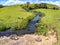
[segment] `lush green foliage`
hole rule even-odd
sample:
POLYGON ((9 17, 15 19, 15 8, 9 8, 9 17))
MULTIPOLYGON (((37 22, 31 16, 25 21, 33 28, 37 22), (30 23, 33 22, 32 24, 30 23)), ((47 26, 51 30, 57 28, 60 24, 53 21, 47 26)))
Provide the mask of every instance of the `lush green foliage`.
POLYGON ((47 9, 51 9, 56 10, 60 9, 58 6, 49 4, 44 3, 36 4, 30 4, 28 1, 27 4, 21 5, 26 11, 32 10, 35 9, 42 9, 40 8, 47 9))

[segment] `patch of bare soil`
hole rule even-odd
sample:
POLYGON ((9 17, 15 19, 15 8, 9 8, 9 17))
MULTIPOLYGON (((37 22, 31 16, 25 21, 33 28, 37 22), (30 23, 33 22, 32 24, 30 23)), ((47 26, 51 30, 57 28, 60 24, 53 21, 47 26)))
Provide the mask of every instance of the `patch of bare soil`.
MULTIPOLYGON (((0 45, 51 45, 57 41, 56 35, 55 34, 53 35, 44 36, 40 35, 40 36, 33 34, 26 34, 22 36, 17 36, 14 38, 13 36, 5 37, 7 36, 1 37, 0 38, 0 45), (13 37, 13 38, 12 39, 12 37, 13 37)), ((50 32, 49 31, 49 33, 50 33, 50 32)))

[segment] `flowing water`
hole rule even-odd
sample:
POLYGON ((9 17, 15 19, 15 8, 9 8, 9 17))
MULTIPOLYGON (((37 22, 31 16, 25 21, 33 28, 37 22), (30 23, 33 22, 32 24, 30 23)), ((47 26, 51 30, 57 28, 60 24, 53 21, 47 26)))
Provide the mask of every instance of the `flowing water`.
POLYGON ((28 24, 25 28, 25 29, 20 30, 18 31, 14 31, 11 29, 8 30, 3 32, 0 32, 0 36, 6 36, 16 33, 18 35, 23 34, 27 34, 36 32, 36 28, 35 25, 40 17, 40 13, 36 13, 36 15, 28 24))

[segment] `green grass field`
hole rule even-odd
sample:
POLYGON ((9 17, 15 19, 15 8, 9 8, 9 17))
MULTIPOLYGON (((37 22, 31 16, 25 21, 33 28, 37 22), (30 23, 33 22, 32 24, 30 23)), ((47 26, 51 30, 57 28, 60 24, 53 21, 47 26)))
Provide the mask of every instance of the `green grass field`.
MULTIPOLYGON (((28 12, 25 10, 20 5, 7 6, 7 7, 0 8, 0 29, 1 31, 4 31, 5 29, 7 29, 11 27, 12 29, 17 30, 24 28, 26 26, 29 20, 31 20, 35 16, 33 12, 28 12)), ((44 14, 44 16, 39 20, 39 22, 42 21, 43 23, 49 25, 51 24, 57 27, 56 28, 57 28, 58 38, 59 38, 58 43, 56 43, 55 45, 59 45, 60 44, 60 10, 54 10, 52 8, 55 7, 60 9, 59 7, 52 5, 49 4, 47 5, 49 9, 44 9, 42 8, 42 9, 40 8, 40 9, 38 9, 37 8, 36 9, 34 8, 35 5, 34 4, 28 5, 31 6, 32 8, 34 8, 32 11, 37 11, 37 12, 40 12, 44 14), (50 9, 51 8, 51 9, 50 9)), ((43 27, 44 28, 43 30, 47 28, 43 27)), ((25 6, 25 5, 24 5, 25 6)))
POLYGON ((46 24, 51 24, 56 26, 57 27, 58 39, 58 43, 54 44, 57 45, 59 45, 60 43, 60 19, 59 21, 60 17, 60 10, 56 10, 48 9, 36 9, 35 11, 41 12, 45 14, 45 16, 41 18, 41 21, 46 24))
POLYGON ((33 18, 34 16, 35 15, 31 12, 26 12, 23 8, 22 10, 21 6, 17 5, 12 5, 14 6, 9 6, 2 8, 0 8, 0 29, 1 31, 5 29, 6 27, 6 29, 10 27, 14 29, 16 28, 19 29, 24 28, 27 24, 29 19, 33 18))

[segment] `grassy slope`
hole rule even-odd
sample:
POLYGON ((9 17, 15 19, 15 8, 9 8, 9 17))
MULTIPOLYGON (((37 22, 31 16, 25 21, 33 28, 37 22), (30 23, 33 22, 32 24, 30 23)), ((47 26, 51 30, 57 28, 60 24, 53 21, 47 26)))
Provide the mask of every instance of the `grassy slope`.
MULTIPOLYGON (((53 7, 60 9, 60 7, 56 6, 57 5, 47 4, 47 7, 52 9, 36 9, 35 11, 41 12, 45 14, 46 15, 42 18, 41 19, 42 22, 46 24, 52 24, 56 26, 57 27, 58 37, 59 38, 58 43, 53 44, 55 45, 59 45, 60 43, 60 21, 57 19, 60 18, 60 10, 54 10, 51 8, 55 8, 53 7)), ((40 21, 39 20, 39 22, 40 22, 40 21)))
MULTIPOLYGON (((1 21, 2 23, 3 24, 7 27, 12 26, 10 27, 14 27, 16 23, 14 22, 18 21, 17 25, 15 26, 20 26, 21 25, 22 27, 21 23, 22 25, 22 21, 25 21, 22 19, 26 19, 27 21, 27 17, 32 16, 32 13, 28 12, 27 12, 24 10, 19 6, 15 5, 16 6, 5 7, 1 9, 0 10, 0 28, 1 26, 1 21), (21 19, 18 19, 19 16, 21 19), (24 16, 25 15, 27 16, 24 16)), ((45 17, 42 18, 42 22, 48 24, 54 24, 57 28, 59 39, 60 37, 60 20, 59 22, 58 17, 60 17, 60 10, 56 10, 48 9, 37 9, 34 11, 39 11, 43 13, 45 13, 45 17)), ((51 8, 56 7, 58 6, 48 4, 47 6, 49 7, 47 8, 51 8)), ((34 5, 32 3, 30 6, 34 7, 34 5)), ((23 26, 25 24, 27 23, 23 23, 23 26)), ((60 43, 60 38, 59 41, 60 43)))
MULTIPOLYGON (((45 17, 42 18, 42 22, 48 24, 52 24, 56 26, 57 28, 58 34, 59 39, 60 37, 60 21, 58 19, 60 16, 60 10, 52 10, 52 9, 53 8, 56 7, 54 8, 59 8, 60 9, 58 6, 50 4, 47 4, 47 7, 51 9, 37 9, 34 11, 38 11, 39 13, 39 11, 45 14, 45 17)), ((34 4, 33 4, 28 5, 34 8, 34 4)), ((59 41, 58 42, 60 42, 60 38, 59 41)), ((55 44, 58 45, 57 43, 55 44)))
POLYGON ((3 28, 3 26, 6 26, 7 29, 9 27, 15 28, 15 26, 19 27, 19 26, 22 27, 23 26, 24 27, 23 25, 25 24, 26 25, 28 20, 28 17, 30 17, 30 16, 33 17, 31 12, 27 12, 18 5, 10 6, 9 7, 0 8, 0 30, 1 30, 1 28, 3 28), (24 21, 23 23, 22 21, 24 21), (1 23, 3 23, 1 24, 1 23), (3 24, 3 25, 2 25, 3 24))
POLYGON ((57 28, 59 40, 58 42, 59 44, 55 44, 58 45, 60 44, 60 22, 58 19, 59 17, 60 19, 60 10, 56 10, 46 9, 36 9, 36 11, 39 11, 45 14, 45 16, 41 19, 43 23, 48 24, 52 24, 56 26, 57 28))
POLYGON ((52 7, 59 8, 58 6, 50 4, 47 4, 48 9, 49 8, 54 8, 52 7))

